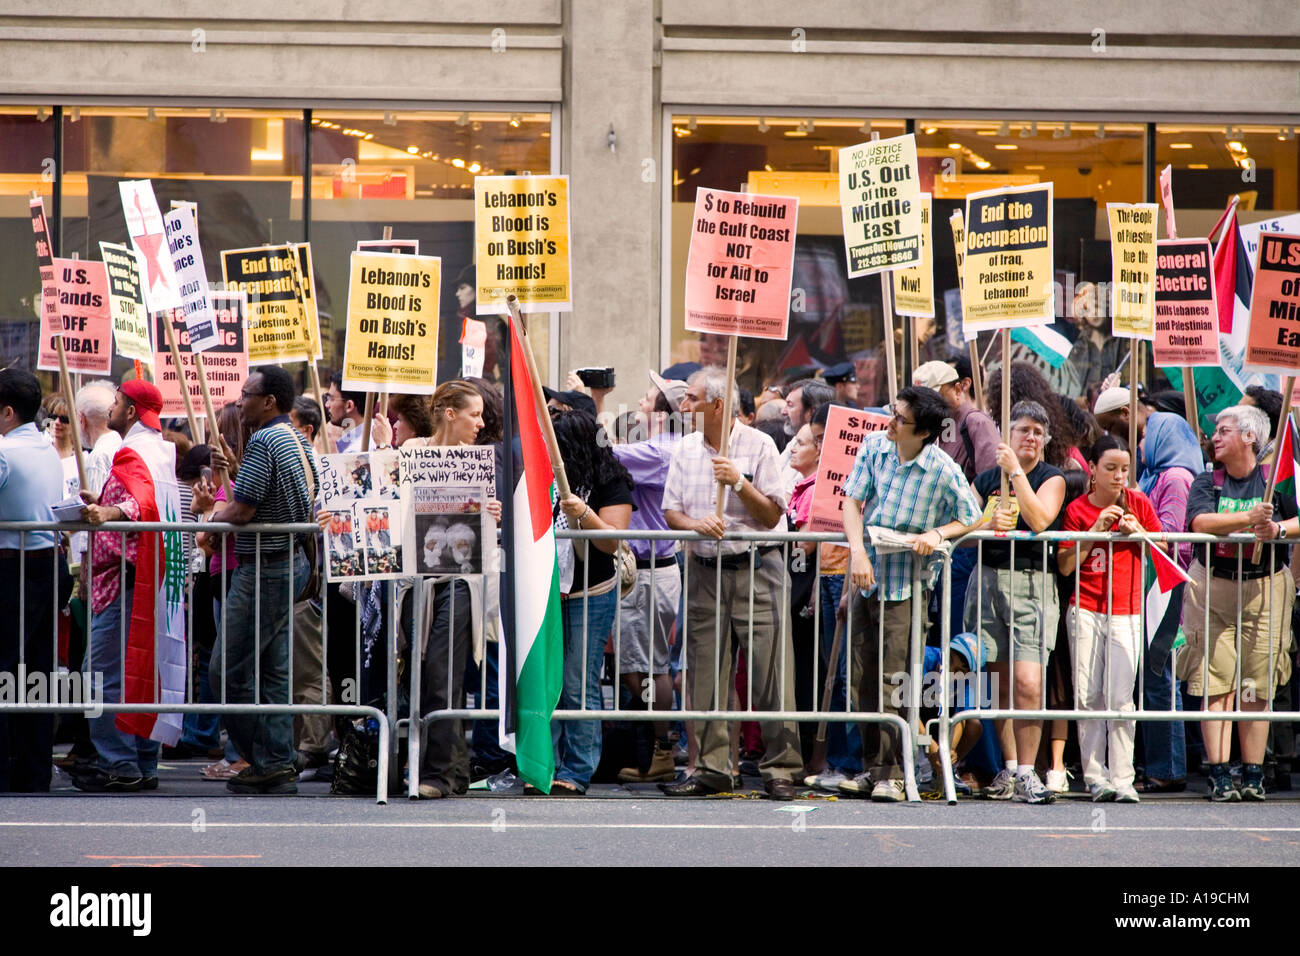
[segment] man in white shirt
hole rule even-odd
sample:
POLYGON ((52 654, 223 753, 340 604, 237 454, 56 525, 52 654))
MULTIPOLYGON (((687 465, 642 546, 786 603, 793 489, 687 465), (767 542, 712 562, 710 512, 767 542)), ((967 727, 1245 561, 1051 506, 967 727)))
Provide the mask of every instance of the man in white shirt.
POLYGON ((101 492, 111 470, 113 457, 122 445, 123 437, 109 426, 108 421, 116 396, 116 390, 110 382, 100 380, 87 383, 76 393, 75 400, 83 446, 90 449, 85 459, 88 490, 96 494, 101 492))

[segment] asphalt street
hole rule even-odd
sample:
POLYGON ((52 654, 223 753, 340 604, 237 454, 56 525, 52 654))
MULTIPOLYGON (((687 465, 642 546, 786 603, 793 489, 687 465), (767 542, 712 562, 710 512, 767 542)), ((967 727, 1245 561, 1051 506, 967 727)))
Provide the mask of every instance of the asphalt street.
POLYGON ((114 866, 405 865, 836 865, 1055 866, 1200 865, 1211 859, 1216 866, 1294 865, 1300 861, 1300 798, 1274 794, 1263 804, 1210 805, 1200 794, 1149 796, 1141 805, 1094 805, 1080 792, 1049 807, 966 799, 951 807, 940 801, 893 805, 821 796, 780 804, 764 798, 756 779, 747 794, 677 801, 661 796, 653 786, 596 786, 583 798, 561 798, 481 791, 453 799, 412 803, 399 793, 384 807, 367 798, 330 797, 325 783, 303 782, 298 796, 240 797, 197 777, 198 762, 163 766, 160 790, 151 794, 89 795, 72 790, 0 798, 0 862, 7 866, 109 867, 114 866))

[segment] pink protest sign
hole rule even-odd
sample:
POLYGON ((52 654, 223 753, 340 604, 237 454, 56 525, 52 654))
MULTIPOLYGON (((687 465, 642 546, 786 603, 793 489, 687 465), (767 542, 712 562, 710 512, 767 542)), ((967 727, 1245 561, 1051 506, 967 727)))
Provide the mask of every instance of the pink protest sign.
MULTIPOLYGON (((68 371, 103 375, 110 374, 113 355, 111 311, 106 268, 102 261, 53 258, 52 262, 54 277, 53 298, 61 326, 68 371)), ((57 349, 52 336, 43 334, 37 367, 41 370, 60 371, 57 349)))
POLYGON ((1212 272, 1212 253, 1207 239, 1177 240, 1170 239, 1157 241, 1157 267, 1155 283, 1155 312, 1153 360, 1157 367, 1199 367, 1220 365, 1217 326, 1218 316, 1212 272))
POLYGON ((786 339, 798 205, 797 198, 741 193, 704 188, 697 190, 687 267, 685 328, 689 331, 735 335, 782 340, 786 339))
POLYGON ((1250 309, 1250 325, 1243 368, 1248 372, 1289 376, 1300 374, 1300 236, 1277 233, 1261 233, 1250 309))
POLYGON ((62 333, 55 291, 55 282, 52 247, 44 205, 42 197, 30 199, 30 211, 34 235, 35 245, 42 290, 42 304, 40 312, 41 333, 42 341, 47 342, 53 337, 62 333))
POLYGON ((842 517, 844 495, 843 486, 852 470, 860 446, 867 433, 886 429, 889 416, 836 405, 829 408, 818 465, 808 530, 815 532, 839 532, 843 530, 842 517))

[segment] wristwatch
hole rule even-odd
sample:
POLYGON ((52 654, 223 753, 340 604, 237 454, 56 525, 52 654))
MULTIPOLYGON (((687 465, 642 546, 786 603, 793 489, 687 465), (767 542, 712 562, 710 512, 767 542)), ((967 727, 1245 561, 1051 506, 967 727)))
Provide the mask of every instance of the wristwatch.
POLYGON ((740 475, 737 480, 731 486, 734 492, 738 495, 740 494, 745 483, 745 479, 743 475, 740 475))
POLYGON ((1277 522, 1277 537, 1279 540, 1287 538, 1287 532, 1284 526, 1281 522, 1277 522))

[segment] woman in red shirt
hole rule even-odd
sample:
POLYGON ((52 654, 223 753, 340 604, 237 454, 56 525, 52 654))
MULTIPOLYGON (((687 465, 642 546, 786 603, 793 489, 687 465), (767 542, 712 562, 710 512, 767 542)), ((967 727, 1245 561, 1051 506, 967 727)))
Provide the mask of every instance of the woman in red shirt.
MULTIPOLYGON (((1077 545, 1062 544, 1057 554, 1060 572, 1070 576, 1079 565, 1075 588, 1069 598, 1066 622, 1074 668, 1076 704, 1080 710, 1134 710, 1133 696, 1141 644, 1141 611, 1143 572, 1141 546, 1136 543, 1085 542, 1086 556, 1079 562, 1077 545)), ((1067 505, 1063 530, 1137 535, 1147 531, 1159 533, 1162 527, 1147 496, 1126 486, 1130 462, 1127 444, 1112 435, 1102 435, 1089 452, 1090 491, 1067 505)), ((1078 729, 1084 777, 1093 801, 1139 802, 1133 783, 1134 721, 1081 720, 1078 729)))

